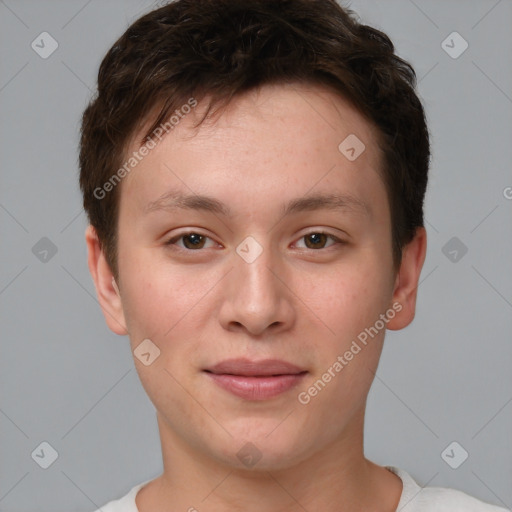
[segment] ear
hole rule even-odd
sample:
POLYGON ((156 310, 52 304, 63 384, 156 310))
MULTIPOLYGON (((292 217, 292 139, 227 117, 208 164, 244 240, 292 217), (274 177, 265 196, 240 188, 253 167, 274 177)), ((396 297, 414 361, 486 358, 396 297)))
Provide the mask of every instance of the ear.
POLYGON ((412 241, 404 247, 402 254, 402 260, 395 282, 392 302, 400 305, 401 309, 396 306, 397 315, 387 323, 387 328, 391 330, 398 330, 403 328, 410 324, 414 318, 415 312, 418 283, 426 254, 426 231, 424 227, 419 227, 416 231, 415 235, 412 241))
POLYGON ((128 334, 119 289, 115 282, 114 277, 108 264, 96 232, 93 226, 89 225, 86 229, 85 236, 88 252, 88 266, 95 285, 97 296, 108 326, 113 332, 119 335, 124 335, 128 334))

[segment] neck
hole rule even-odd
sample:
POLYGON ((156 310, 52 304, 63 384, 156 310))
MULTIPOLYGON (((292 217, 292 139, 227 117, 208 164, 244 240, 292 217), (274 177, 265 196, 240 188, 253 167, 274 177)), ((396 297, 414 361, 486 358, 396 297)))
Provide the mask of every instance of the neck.
POLYGON ((207 510, 211 512, 259 512, 263 510, 270 512, 291 512, 319 510, 330 512, 368 510, 395 512, 401 494, 402 484, 397 476, 364 458, 362 437, 364 416, 364 411, 343 437, 291 465, 277 469, 267 468, 240 470, 206 455, 204 451, 181 442, 162 417, 157 415, 162 445, 164 472, 160 477, 147 484, 137 495, 136 502, 139 512, 148 512, 152 510, 185 510, 191 512, 207 510))

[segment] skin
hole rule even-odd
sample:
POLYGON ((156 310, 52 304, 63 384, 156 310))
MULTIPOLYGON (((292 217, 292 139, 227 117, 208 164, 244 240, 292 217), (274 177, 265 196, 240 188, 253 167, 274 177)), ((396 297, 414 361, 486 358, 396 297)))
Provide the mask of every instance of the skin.
POLYGON ((135 501, 140 511, 169 510, 288 512, 307 510, 396 511, 403 484, 396 475, 366 459, 362 450, 365 404, 383 346, 384 328, 306 405, 300 403, 297 396, 318 380, 359 335, 397 302, 402 308, 385 327, 400 330, 414 319, 417 286, 426 251, 426 232, 419 228, 413 241, 405 247, 399 271, 393 269, 390 212, 385 187, 379 172, 381 154, 377 146, 377 130, 343 99, 320 86, 265 86, 235 99, 215 120, 205 122, 196 132, 190 128, 204 107, 202 101, 152 150, 122 182, 119 223, 119 278, 116 286, 93 228, 86 230, 90 269, 108 326, 120 336, 129 333, 132 352, 147 337, 160 349, 160 356, 147 366, 134 356, 140 380, 156 409, 165 472, 140 490, 135 501), (259 402, 238 398, 211 382, 203 369, 230 357, 275 358, 288 361, 308 371, 300 385, 276 397, 259 402), (146 214, 143 208, 169 190, 213 196, 233 210, 233 218, 210 212, 186 210, 159 210, 146 214), (368 205, 368 212, 354 209, 305 211, 282 217, 281 204, 316 193, 333 191, 356 197, 368 205), (349 161, 337 147, 350 134, 355 134, 367 147, 355 161, 349 161), (262 253, 249 264, 235 250, 250 235, 262 246, 262 253), (263 456, 253 467, 246 467, 235 454, 248 442, 252 442, 263 456), (206 236, 196 250, 188 237, 178 238, 173 248, 165 242, 191 231, 206 236), (326 238, 305 237, 324 231, 345 243, 326 238))

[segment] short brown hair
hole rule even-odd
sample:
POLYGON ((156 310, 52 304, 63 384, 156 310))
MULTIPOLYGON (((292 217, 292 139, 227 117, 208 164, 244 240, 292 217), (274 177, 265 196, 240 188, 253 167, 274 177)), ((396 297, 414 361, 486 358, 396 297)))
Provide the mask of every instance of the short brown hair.
POLYGON ((391 41, 383 32, 359 22, 353 11, 342 7, 334 0, 178 0, 148 13, 133 23, 106 54, 99 69, 97 94, 83 113, 80 147, 80 179, 84 208, 97 233, 114 276, 118 278, 117 257, 117 227, 120 185, 98 200, 97 190, 108 181, 125 160, 128 141, 156 109, 156 117, 141 143, 174 111, 192 97, 198 100, 208 97, 208 108, 200 123, 215 105, 221 108, 242 93, 266 84, 302 83, 327 86, 351 103, 367 120, 378 128, 380 147, 383 155, 381 172, 386 185, 391 214, 393 258, 396 269, 400 265, 403 246, 412 240, 417 227, 423 226, 423 205, 427 182, 430 154, 429 136, 423 107, 415 92, 417 75, 411 65, 396 55, 391 41))

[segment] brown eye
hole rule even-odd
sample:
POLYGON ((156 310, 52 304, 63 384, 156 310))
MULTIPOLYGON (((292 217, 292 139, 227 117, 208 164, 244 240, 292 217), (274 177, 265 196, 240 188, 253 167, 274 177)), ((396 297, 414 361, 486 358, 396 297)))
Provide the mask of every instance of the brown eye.
POLYGON ((195 232, 188 232, 175 237, 166 242, 166 245, 170 246, 177 245, 178 248, 184 248, 182 249, 192 250, 203 249, 205 246, 206 240, 209 240, 209 237, 200 234, 195 232), (175 243, 180 240, 183 240, 183 245, 178 245, 175 243))
POLYGON ((325 245, 327 238, 327 236, 323 233, 314 233, 305 236, 306 244, 309 248, 314 248, 312 249, 320 248, 325 245))
POLYGON ((205 237, 196 233, 192 233, 183 236, 184 244, 188 249, 192 249, 203 248, 205 240, 205 237), (186 242, 189 241, 188 243, 186 242))
POLYGON ((342 243, 342 241, 336 237, 327 233, 321 232, 312 232, 301 237, 301 240, 305 240, 305 245, 307 249, 322 249, 326 248, 326 242, 330 239, 336 242, 342 243))

